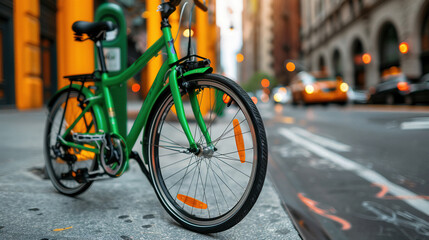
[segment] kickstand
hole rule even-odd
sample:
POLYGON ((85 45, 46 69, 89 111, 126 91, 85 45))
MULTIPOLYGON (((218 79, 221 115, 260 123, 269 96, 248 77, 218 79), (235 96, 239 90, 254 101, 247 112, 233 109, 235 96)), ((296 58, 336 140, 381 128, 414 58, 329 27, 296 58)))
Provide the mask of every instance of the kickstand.
POLYGON ((136 151, 132 151, 129 157, 131 159, 135 159, 139 165, 142 171, 147 178, 151 184, 153 188, 153 182, 152 182, 150 177, 149 172, 145 166, 145 165, 138 153, 136 151))

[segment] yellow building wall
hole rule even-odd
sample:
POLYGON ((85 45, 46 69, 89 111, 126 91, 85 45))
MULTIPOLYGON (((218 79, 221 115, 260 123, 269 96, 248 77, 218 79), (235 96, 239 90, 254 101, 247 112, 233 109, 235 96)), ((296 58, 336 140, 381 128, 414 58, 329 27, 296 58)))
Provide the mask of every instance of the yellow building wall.
MULTIPOLYGON (((148 48, 154 44, 162 35, 161 26, 161 18, 160 13, 156 11, 158 6, 162 2, 159 0, 146 0, 146 11, 148 12, 147 25, 147 46, 148 48)), ((162 56, 161 54, 151 60, 147 65, 146 77, 142 73, 142 90, 143 96, 146 96, 162 64, 162 56)))
MULTIPOLYGON (((213 23, 209 23, 209 14, 215 14, 215 0, 206 1, 209 7, 210 11, 205 12, 200 9, 196 8, 196 27, 197 51, 197 55, 211 59, 211 66, 216 73, 216 65, 217 57, 216 48, 217 50, 218 37, 217 28, 215 20, 215 16, 210 16, 214 19, 213 23)), ((208 113, 210 109, 210 103, 214 102, 215 92, 206 94, 202 94, 201 105, 201 113, 204 115, 208 113)))
POLYGON ((80 42, 74 41, 74 33, 71 28, 73 23, 76 21, 93 21, 94 17, 94 5, 92 0, 57 0, 57 58, 58 62, 57 66, 58 78, 58 87, 60 88, 69 84, 69 81, 63 78, 64 76, 76 74, 84 74, 91 73, 95 70, 94 65, 94 46, 93 42, 89 40, 84 42, 80 42))
POLYGON ((14 20, 14 41, 15 63, 15 84, 16 104, 17 108, 22 110, 42 107, 43 103, 43 83, 41 79, 41 66, 40 43, 40 25, 39 21, 40 9, 38 0, 14 0, 13 16, 14 20))

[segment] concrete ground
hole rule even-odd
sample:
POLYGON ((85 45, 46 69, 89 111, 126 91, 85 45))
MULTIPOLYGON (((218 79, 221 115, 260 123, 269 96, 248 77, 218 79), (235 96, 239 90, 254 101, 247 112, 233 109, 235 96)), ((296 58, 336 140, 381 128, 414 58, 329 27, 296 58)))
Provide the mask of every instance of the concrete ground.
MULTIPOLYGON (((175 222, 164 210, 160 204, 146 177, 142 174, 136 162, 131 159, 131 169, 120 178, 111 180, 95 182, 87 192, 75 198, 64 196, 56 192, 49 180, 43 179, 40 171, 44 165, 43 146, 43 135, 46 116, 46 110, 21 112, 14 110, 0 110, 0 235, 0 239, 301 239, 288 216, 282 207, 278 196, 268 176, 261 194, 255 206, 242 222, 231 229, 220 233, 204 235, 188 231, 175 222)), ((136 150, 140 144, 136 144, 136 150)))

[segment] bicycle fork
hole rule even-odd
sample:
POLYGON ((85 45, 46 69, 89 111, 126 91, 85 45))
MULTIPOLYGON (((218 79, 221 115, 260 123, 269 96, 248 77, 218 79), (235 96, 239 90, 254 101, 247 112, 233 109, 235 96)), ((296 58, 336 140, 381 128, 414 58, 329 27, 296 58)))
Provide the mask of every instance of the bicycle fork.
POLYGON ((201 131, 206 140, 207 146, 199 146, 192 135, 190 128, 185 116, 185 113, 177 80, 177 70, 173 69, 170 73, 169 80, 170 89, 172 93, 173 99, 176 109, 177 116, 179 120, 181 126, 186 136, 190 146, 189 151, 192 153, 199 154, 200 151, 207 152, 213 152, 215 149, 212 143, 210 134, 204 121, 200 108, 198 101, 196 92, 192 89, 188 92, 194 116, 201 131))

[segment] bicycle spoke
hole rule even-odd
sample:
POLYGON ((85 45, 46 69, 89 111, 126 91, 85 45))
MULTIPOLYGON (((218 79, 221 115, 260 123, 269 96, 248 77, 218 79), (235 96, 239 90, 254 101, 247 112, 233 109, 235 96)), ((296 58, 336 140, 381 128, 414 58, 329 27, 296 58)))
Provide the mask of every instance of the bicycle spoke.
POLYGON ((249 164, 253 164, 253 162, 247 162, 249 161, 241 162, 242 161, 238 158, 234 158, 222 156, 221 155, 217 156, 216 155, 213 157, 219 158, 224 160, 228 160, 233 161, 240 162, 240 164, 244 164, 242 163, 249 164))
POLYGON ((195 164, 196 162, 193 163, 188 165, 188 166, 181 169, 175 173, 171 175, 166 178, 163 179, 166 180, 177 174, 185 169, 186 169, 190 166, 195 164))
MULTIPOLYGON (((230 132, 234 130, 236 128, 234 127, 232 128, 226 132, 224 130, 224 133, 219 137, 215 140, 212 142, 216 142, 215 147, 217 143, 217 142, 230 132)), ((240 122, 239 123, 240 126, 244 121, 248 121, 245 119, 243 120, 240 122)), ((232 119, 230 123, 228 126, 225 130, 229 127, 233 120, 232 119)), ((236 117, 234 115, 234 118, 233 119, 236 117)))
POLYGON ((219 164, 215 165, 219 168, 224 176, 226 175, 228 177, 232 180, 238 185, 242 188, 245 189, 245 187, 241 186, 236 180, 227 173, 224 171, 222 169, 219 164))
POLYGON ((182 161, 187 160, 193 157, 194 156, 190 156, 190 157, 185 158, 174 162, 165 166, 162 166, 161 169, 164 169, 171 166, 176 164, 179 163, 184 162, 182 161))
POLYGON ((217 154, 224 156, 240 152, 252 150, 255 148, 251 147, 253 148, 249 148, 239 151, 238 150, 236 151, 225 153, 220 153, 218 152, 217 154))
POLYGON ((213 157, 217 159, 228 166, 232 168, 241 173, 249 178, 250 178, 250 176, 238 169, 234 167, 228 163, 227 163, 221 159, 216 157, 213 157))

